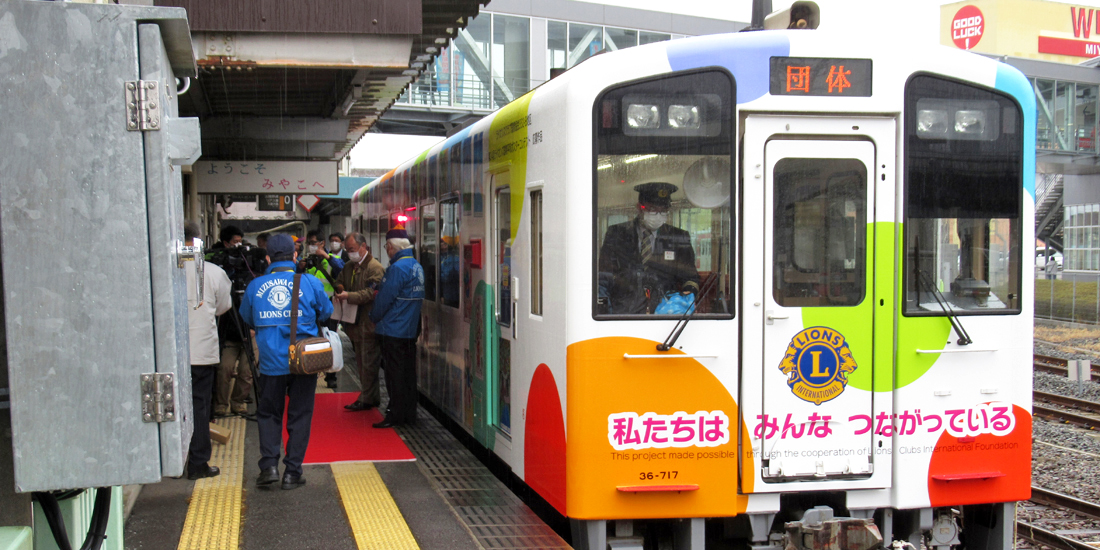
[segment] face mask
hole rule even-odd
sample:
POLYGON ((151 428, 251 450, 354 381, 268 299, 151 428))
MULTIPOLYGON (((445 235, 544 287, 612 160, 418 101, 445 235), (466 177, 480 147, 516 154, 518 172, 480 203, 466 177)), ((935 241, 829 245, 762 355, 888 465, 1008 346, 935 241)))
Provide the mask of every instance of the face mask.
POLYGON ((342 247, 341 243, 336 241, 332 241, 331 243, 330 241, 329 247, 332 252, 338 252, 340 251, 342 247))
POLYGON ((308 253, 310 254, 314 254, 317 252, 318 246, 316 245, 309 245, 308 248, 308 253))
POLYGON ((668 221, 668 213, 666 212, 661 213, 653 212, 643 212, 643 225, 650 230, 656 230, 668 221))
POLYGON ((348 255, 350 260, 354 262, 356 262, 360 261, 361 257, 360 253, 357 251, 355 252, 349 252, 348 255))

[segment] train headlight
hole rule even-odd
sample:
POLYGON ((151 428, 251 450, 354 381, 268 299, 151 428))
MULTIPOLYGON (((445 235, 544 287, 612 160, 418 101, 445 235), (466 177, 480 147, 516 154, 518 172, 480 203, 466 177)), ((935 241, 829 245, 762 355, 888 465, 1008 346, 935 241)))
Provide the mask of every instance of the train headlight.
POLYGON ((668 109, 668 124, 670 128, 685 129, 698 129, 700 126, 700 111, 698 106, 692 105, 683 105, 671 104, 668 109))
POLYGON ((917 133, 923 137, 936 136, 941 136, 947 132, 947 112, 938 110, 919 110, 917 117, 917 133))
POLYGON ((960 110, 955 112, 955 132, 963 134, 983 134, 986 126, 985 119, 985 112, 980 110, 960 110))
POLYGON ((915 124, 916 136, 921 139, 958 140, 997 140, 1001 131, 999 120, 1001 113, 1000 106, 994 101, 985 100, 925 98, 917 101, 915 124))
POLYGON ((660 127, 660 116, 658 106, 650 104, 631 104, 627 106, 626 114, 627 124, 630 128, 641 129, 655 129, 660 127))

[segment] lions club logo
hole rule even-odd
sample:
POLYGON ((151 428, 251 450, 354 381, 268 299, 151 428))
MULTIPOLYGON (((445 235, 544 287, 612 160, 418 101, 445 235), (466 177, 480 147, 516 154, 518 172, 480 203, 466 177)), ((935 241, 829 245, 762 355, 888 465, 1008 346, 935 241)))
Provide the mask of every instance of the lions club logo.
POLYGON ((270 288, 268 295, 268 301, 275 309, 284 309, 291 303, 291 291, 286 285, 279 284, 270 288))
POLYGON ((787 382, 794 394, 799 398, 817 405, 835 398, 843 392, 848 382, 847 375, 858 368, 843 335, 832 329, 818 326, 804 329, 793 337, 781 362, 779 368, 788 378, 787 382))

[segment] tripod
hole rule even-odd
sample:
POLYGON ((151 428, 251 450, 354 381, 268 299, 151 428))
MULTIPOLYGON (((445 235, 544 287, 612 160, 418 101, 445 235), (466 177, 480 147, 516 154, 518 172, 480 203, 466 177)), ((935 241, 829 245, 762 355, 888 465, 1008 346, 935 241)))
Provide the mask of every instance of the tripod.
MULTIPOLYGON (((252 390, 253 398, 258 407, 259 401, 258 385, 260 384, 260 379, 258 369, 258 361, 254 354, 253 341, 250 330, 246 329, 240 317, 239 309, 244 290, 234 290, 232 294, 233 306, 227 314, 230 315, 241 339, 241 344, 253 379, 252 390)), ((249 420, 254 420, 254 418, 244 417, 249 420)))

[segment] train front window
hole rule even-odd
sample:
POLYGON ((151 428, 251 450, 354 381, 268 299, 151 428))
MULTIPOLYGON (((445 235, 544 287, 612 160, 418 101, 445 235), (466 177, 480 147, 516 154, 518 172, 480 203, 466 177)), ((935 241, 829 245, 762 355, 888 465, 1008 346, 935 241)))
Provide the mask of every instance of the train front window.
POLYGON ((677 318, 689 311, 693 317, 729 318, 733 309, 731 287, 732 111, 733 83, 729 75, 715 70, 659 78, 609 90, 596 101, 594 112, 597 148, 594 159, 594 237, 595 241, 593 314, 596 319, 632 319, 677 318))
POLYGON ((930 76, 917 76, 908 83, 906 93, 905 270, 905 315, 924 315, 1014 313, 1020 312, 1023 131, 1019 107, 1010 99, 994 92, 930 76))

